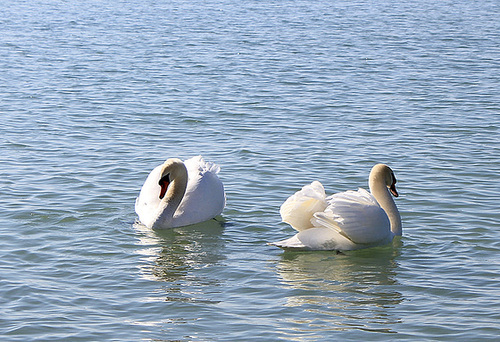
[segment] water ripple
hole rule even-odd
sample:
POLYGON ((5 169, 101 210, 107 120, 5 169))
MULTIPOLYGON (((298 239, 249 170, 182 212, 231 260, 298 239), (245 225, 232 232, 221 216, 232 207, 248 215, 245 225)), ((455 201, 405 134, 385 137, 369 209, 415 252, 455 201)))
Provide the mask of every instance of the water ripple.
POLYGON ((494 0, 442 3, 421 0, 414 2, 249 1, 242 3, 212 0, 205 2, 77 2, 5 1, 0 6, 0 67, 0 109, 3 118, 0 128, 0 209, 3 219, 0 228, 1 305, 0 336, 7 341, 64 340, 288 341, 359 340, 488 340, 499 336, 498 319, 499 186, 499 139, 498 4, 494 0), (391 165, 397 176, 401 196, 396 201, 403 217, 404 236, 389 246, 342 254, 282 252, 265 244, 292 235, 293 229, 280 221, 279 206, 293 193, 312 180, 320 180, 329 194, 366 186, 369 169, 379 161, 391 165), (187 158, 199 154, 220 164, 228 201, 221 221, 155 233, 135 223, 134 201, 148 172, 167 157, 187 158))

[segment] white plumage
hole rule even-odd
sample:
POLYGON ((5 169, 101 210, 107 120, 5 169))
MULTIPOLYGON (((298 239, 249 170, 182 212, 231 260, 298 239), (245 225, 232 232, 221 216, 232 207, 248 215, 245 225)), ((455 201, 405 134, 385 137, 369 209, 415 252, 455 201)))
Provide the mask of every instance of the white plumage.
POLYGON ((369 247, 389 243, 395 235, 401 235, 401 222, 399 213, 389 192, 398 195, 395 188, 396 179, 391 169, 385 165, 377 164, 370 174, 370 185, 371 193, 361 188, 357 191, 347 191, 326 197, 325 191, 321 183, 317 181, 305 186, 299 191, 290 197, 281 205, 280 212, 283 222, 288 223, 299 232, 291 238, 273 243, 271 244, 283 248, 293 248, 313 250, 350 250, 369 247))
POLYGON ((140 221, 148 227, 158 229, 184 226, 202 222, 213 218, 222 213, 225 205, 225 194, 223 185, 217 175, 220 169, 218 165, 210 162, 205 162, 201 156, 197 156, 183 162, 178 159, 169 159, 164 163, 154 168, 147 178, 135 203, 135 209, 140 221), (162 184, 162 178, 165 179, 162 184))

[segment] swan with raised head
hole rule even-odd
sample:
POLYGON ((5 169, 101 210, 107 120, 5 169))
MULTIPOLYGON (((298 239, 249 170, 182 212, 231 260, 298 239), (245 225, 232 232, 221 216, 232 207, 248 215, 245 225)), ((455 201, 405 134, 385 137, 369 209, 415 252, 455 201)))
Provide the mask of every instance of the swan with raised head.
POLYGON ((139 196, 136 200, 135 209, 141 223, 150 228, 157 229, 173 228, 190 225, 206 221, 215 217, 222 213, 225 205, 225 194, 223 185, 217 175, 220 169, 218 165, 205 161, 200 155, 189 159, 184 162, 176 158, 168 159, 162 164, 152 170, 141 189, 139 196))
POLYGON ((371 247, 390 243, 394 237, 402 235, 402 227, 400 214, 391 195, 398 198, 398 193, 396 189, 396 179, 392 170, 387 165, 377 164, 372 169, 369 176, 369 192, 361 188, 357 191, 348 191, 339 193, 326 197, 324 188, 320 182, 315 181, 304 187, 286 200, 279 209, 283 221, 289 224, 299 232, 291 238, 270 244, 285 249, 322 250, 333 250, 344 251, 371 247))

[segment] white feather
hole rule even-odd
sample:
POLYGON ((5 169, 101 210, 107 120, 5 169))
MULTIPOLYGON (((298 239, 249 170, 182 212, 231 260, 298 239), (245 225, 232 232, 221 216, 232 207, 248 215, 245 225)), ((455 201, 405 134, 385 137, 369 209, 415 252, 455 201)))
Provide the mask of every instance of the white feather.
POLYGON ((315 181, 310 184, 305 186, 300 190, 286 200, 280 207, 280 214, 283 222, 290 224, 296 230, 301 231, 313 227, 311 220, 316 212, 323 211, 327 206, 325 190, 320 182, 315 181))
MULTIPOLYGON (((207 162, 200 156, 196 156, 185 161, 184 164, 186 167, 188 174, 186 190, 179 205, 167 226, 160 228, 168 228, 184 226, 202 222, 210 219, 222 213, 225 205, 225 194, 223 185, 217 175, 219 171, 219 166, 213 163, 207 162)), ((152 170, 145 182, 136 201, 135 208, 141 222, 148 227, 152 227, 158 218, 159 213, 158 210, 161 200, 159 197, 160 189, 159 180, 161 176, 162 164, 152 170)))
POLYGON ((283 221, 289 224, 300 232, 290 238, 270 244, 283 248, 288 248, 318 250, 350 250, 386 244, 390 242, 396 234, 401 235, 400 216, 387 187, 395 184, 395 179, 391 169, 387 165, 379 164, 373 167, 369 179, 371 192, 375 188, 377 199, 369 192, 361 188, 356 191, 346 191, 326 197, 324 189, 320 182, 316 181, 304 187, 286 200, 280 208, 280 213, 283 221))
POLYGON ((335 230, 327 228, 311 228, 300 232, 288 239, 271 243, 271 245, 286 249, 315 250, 350 250, 356 248, 356 244, 335 230))
POLYGON ((314 214, 313 223, 315 227, 325 227, 337 230, 344 236, 348 238, 355 243, 360 244, 371 244, 380 241, 384 241, 391 235, 389 218, 385 212, 379 205, 373 196, 365 190, 360 188, 358 191, 349 191, 333 195, 327 199, 328 207, 322 212, 318 212, 314 214))

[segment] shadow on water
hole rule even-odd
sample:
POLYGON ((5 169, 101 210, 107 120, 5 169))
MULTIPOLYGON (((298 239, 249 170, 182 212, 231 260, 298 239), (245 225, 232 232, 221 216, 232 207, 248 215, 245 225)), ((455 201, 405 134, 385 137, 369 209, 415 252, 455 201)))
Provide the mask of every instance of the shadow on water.
POLYGON ((350 330, 359 330, 383 333, 397 333, 397 325, 401 322, 400 318, 392 315, 390 309, 400 304, 404 300, 403 295, 395 289, 398 284, 397 278, 398 266, 397 259, 400 253, 401 241, 394 241, 392 245, 348 252, 344 254, 337 254, 333 252, 295 252, 287 251, 283 253, 277 265, 277 272, 283 286, 291 291, 286 297, 286 307, 301 311, 306 311, 308 319, 297 319, 297 313, 289 319, 287 323, 294 324, 297 332, 315 332, 337 330, 343 331, 350 330))
POLYGON ((140 266, 141 276, 145 279, 163 283, 161 287, 163 291, 157 294, 156 300, 188 302, 218 303, 211 295, 218 293, 217 289, 222 285, 221 280, 211 273, 214 267, 221 265, 225 259, 224 253, 225 245, 222 235, 225 223, 217 220, 211 220, 206 222, 186 227, 154 231, 136 223, 134 226, 140 233, 138 244, 142 247, 136 252, 144 256, 143 261, 140 266))

